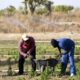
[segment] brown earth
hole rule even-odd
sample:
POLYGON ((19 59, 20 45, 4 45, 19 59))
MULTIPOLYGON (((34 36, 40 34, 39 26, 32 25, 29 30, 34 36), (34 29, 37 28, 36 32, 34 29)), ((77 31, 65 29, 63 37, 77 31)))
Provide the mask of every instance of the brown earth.
MULTIPOLYGON (((53 38, 57 39, 67 37, 67 38, 71 38, 73 40, 80 40, 80 34, 76 32, 64 32, 54 33, 50 33, 46 32, 48 33, 44 32, 46 33, 25 33, 28 35, 32 36, 37 40, 51 40, 53 38)), ((23 33, 21 34, 8 33, 6 34, 0 34, 0 40, 18 40, 21 36, 23 33)))

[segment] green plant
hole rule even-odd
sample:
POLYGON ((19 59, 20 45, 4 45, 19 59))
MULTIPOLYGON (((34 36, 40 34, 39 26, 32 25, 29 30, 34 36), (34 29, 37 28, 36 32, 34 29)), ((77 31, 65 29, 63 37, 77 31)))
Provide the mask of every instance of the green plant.
POLYGON ((44 72, 41 73, 40 78, 42 80, 46 80, 50 79, 50 74, 51 70, 47 68, 46 68, 44 72))
POLYGON ((61 75, 59 71, 60 69, 61 71, 61 64, 57 64, 55 67, 54 74, 55 72, 55 77, 59 77, 61 75))
POLYGON ((29 73, 29 77, 31 78, 37 75, 36 70, 35 72, 32 68, 31 71, 29 73))
POLYGON ((17 80, 27 80, 25 78, 21 76, 20 78, 19 76, 17 80))
POLYGON ((8 72, 8 76, 12 76, 12 71, 11 62, 11 58, 8 58, 7 62, 8 64, 8 69, 7 74, 8 72))
POLYGON ((80 75, 80 63, 79 61, 76 65, 76 74, 78 78, 80 75))
POLYGON ((18 62, 18 57, 16 56, 13 58, 15 59, 15 63, 18 62))
POLYGON ((28 72, 28 65, 26 65, 25 72, 29 73, 28 72))
POLYGON ((79 55, 80 51, 80 47, 76 47, 75 50, 75 55, 79 55))
POLYGON ((72 77, 70 77, 66 80, 76 80, 72 77))

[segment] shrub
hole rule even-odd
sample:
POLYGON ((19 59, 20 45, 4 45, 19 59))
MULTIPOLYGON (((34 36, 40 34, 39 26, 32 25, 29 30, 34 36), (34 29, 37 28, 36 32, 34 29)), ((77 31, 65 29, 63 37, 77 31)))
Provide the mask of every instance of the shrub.
POLYGON ((4 10, 0 10, 0 16, 3 16, 4 14, 4 10))
POLYGON ((63 5, 59 5, 55 7, 54 10, 54 11, 61 12, 67 12, 73 9, 73 6, 67 6, 63 5))
POLYGON ((36 10, 36 13, 41 15, 45 13, 47 13, 47 9, 43 8, 45 9, 40 9, 36 10))
POLYGON ((7 8, 7 11, 9 16, 13 16, 15 14, 16 10, 17 9, 13 6, 9 6, 11 7, 7 8))

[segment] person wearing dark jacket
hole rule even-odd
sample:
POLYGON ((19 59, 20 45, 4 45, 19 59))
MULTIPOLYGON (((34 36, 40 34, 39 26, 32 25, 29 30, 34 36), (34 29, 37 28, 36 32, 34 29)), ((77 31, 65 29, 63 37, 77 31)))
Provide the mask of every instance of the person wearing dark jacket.
POLYGON ((74 56, 75 44, 71 39, 67 38, 62 38, 58 40, 53 39, 52 38, 51 43, 54 48, 58 48, 60 54, 58 56, 62 55, 60 56, 62 56, 62 61, 61 74, 64 74, 66 70, 68 62, 69 59, 70 63, 70 75, 73 76, 76 74, 74 60, 74 56), (62 50, 64 51, 61 51, 62 50))
POLYGON ((18 74, 21 74, 19 75, 23 74, 24 66, 24 64, 25 58, 30 57, 32 66, 32 68, 35 72, 36 68, 36 64, 34 60, 35 58, 36 60, 36 52, 35 47, 36 49, 35 42, 35 41, 33 37, 29 36, 28 36, 25 34, 24 33, 18 43, 19 53, 19 70, 18 74))

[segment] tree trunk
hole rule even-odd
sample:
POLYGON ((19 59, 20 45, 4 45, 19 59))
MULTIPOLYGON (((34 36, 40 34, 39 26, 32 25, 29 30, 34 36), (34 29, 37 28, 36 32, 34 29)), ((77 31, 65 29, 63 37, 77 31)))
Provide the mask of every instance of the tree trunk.
POLYGON ((26 15, 27 13, 27 1, 25 0, 24 2, 25 8, 25 10, 24 8, 26 15))

